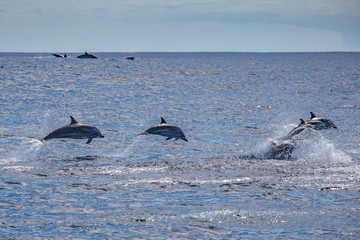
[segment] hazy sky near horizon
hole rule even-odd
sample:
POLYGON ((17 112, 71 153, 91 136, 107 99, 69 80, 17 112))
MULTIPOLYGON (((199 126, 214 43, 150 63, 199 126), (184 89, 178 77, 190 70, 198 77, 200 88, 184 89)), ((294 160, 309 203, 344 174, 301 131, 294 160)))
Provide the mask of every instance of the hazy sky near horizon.
POLYGON ((360 51, 360 0, 201 0, 55 0, 0 0, 0 52, 105 52, 171 52, 226 51, 249 52, 293 52, 316 51, 360 51))

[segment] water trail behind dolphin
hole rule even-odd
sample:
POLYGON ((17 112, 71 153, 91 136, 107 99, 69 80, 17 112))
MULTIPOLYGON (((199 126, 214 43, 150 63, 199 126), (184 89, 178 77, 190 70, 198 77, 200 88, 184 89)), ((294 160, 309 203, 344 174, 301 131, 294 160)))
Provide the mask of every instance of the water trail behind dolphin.
POLYGON ((142 136, 143 135, 138 135, 133 141, 126 149, 121 152, 122 153, 111 155, 114 157, 128 157, 130 155, 131 151, 136 145, 140 140, 142 136))
MULTIPOLYGON (((18 142, 18 146, 17 146, 6 153, 0 159, 0 164, 4 164, 16 162, 23 161, 35 160, 37 158, 39 150, 43 146, 43 142, 40 140, 32 138, 21 138, 15 140, 18 142)), ((14 139, 11 140, 14 141, 14 139)))

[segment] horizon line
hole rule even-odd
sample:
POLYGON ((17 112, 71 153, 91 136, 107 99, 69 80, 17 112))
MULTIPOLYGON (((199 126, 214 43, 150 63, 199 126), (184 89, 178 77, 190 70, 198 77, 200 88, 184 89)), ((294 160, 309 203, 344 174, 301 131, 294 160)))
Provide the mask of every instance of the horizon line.
MULTIPOLYGON (((327 51, 86 51, 87 52, 98 53, 360 53, 360 50, 331 50, 327 51)), ((70 52, 64 51, 51 51, 53 52, 47 51, 43 51, 45 52, 39 51, 0 51, 0 53, 23 53, 36 54, 40 53, 43 54, 64 53, 75 54, 86 52, 82 51, 68 51, 70 52)))

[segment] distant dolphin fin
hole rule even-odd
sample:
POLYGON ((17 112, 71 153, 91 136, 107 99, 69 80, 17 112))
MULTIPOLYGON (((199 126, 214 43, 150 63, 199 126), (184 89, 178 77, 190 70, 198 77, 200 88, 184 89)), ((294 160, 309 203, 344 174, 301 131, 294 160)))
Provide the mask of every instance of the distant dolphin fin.
POLYGON ((91 143, 92 139, 93 138, 88 138, 88 141, 85 143, 87 144, 91 143))
POLYGON ((311 119, 312 119, 316 117, 314 113, 312 112, 310 112, 311 116, 310 120, 311 119))
POLYGON ((167 122, 164 120, 165 119, 161 117, 161 124, 165 124, 167 122))
POLYGON ((71 121, 70 125, 71 124, 74 124, 79 123, 71 116, 70 115, 71 121))

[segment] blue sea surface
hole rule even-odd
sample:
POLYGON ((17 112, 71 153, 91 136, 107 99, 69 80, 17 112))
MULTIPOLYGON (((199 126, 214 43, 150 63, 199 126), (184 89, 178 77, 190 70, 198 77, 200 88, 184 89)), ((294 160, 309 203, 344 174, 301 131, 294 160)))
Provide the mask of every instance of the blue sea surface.
POLYGON ((77 53, 69 53, 67 58, 56 58, 47 53, 0 53, 0 239, 277 239, 360 239, 360 53, 334 53, 133 53, 134 61, 125 59, 130 53, 94 53, 99 59, 76 59, 77 53), (310 111, 321 117, 330 118, 338 128, 321 131, 309 131, 298 143, 289 161, 262 158, 270 142, 280 138, 300 123, 300 119, 310 119, 310 111), (89 145, 85 139, 52 139, 44 143, 39 140, 55 129, 70 123, 70 115, 78 121, 96 126, 106 138, 95 138, 89 145), (182 129, 189 141, 175 140, 156 135, 138 135, 159 122, 161 117, 182 129))

